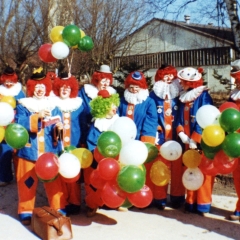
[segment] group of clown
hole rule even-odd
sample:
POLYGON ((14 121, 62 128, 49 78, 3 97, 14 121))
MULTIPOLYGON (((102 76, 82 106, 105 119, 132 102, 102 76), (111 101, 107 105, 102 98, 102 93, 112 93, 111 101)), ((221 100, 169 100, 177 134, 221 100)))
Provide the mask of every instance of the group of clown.
MULTIPOLYGON (((239 135, 238 131, 240 127, 239 100, 240 63, 237 59, 232 65, 231 76, 235 78, 236 88, 231 92, 229 102, 222 104, 219 108, 215 107, 208 88, 203 84, 202 69, 189 67, 179 70, 170 65, 163 65, 156 71, 153 89, 149 91, 146 79, 142 71, 132 71, 124 81, 124 94, 120 96, 112 85, 113 81, 113 73, 108 65, 102 65, 92 74, 90 82, 83 85, 80 89, 76 77, 70 73, 69 69, 56 73, 51 72, 45 73, 42 68, 34 68, 31 76, 26 83, 26 90, 24 91, 13 68, 8 66, 2 74, 0 80, 0 185, 5 187, 13 180, 12 161, 18 188, 18 213, 21 222, 27 225, 31 223, 32 212, 34 208, 38 181, 42 181, 47 195, 49 206, 66 215, 79 214, 81 206, 81 184, 84 183, 87 212, 88 217, 94 216, 99 208, 105 206, 115 209, 121 207, 128 208, 132 206, 143 208, 150 206, 165 210, 169 193, 171 207, 176 208, 185 207, 185 212, 204 214, 210 212, 214 179, 217 174, 233 173, 237 193, 240 197, 239 135)), ((235 213, 230 216, 230 220, 238 220, 240 215, 240 201, 238 200, 235 213)))

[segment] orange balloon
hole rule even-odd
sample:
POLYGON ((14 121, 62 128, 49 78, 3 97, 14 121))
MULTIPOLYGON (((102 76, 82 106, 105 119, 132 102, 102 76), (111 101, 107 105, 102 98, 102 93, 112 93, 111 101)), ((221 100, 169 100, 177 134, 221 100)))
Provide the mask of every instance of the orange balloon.
POLYGON ((222 126, 216 125, 210 125, 205 128, 204 129, 202 133, 202 138, 205 144, 206 143, 208 146, 213 147, 220 145, 224 140, 225 138, 225 131, 220 127, 222 126))
POLYGON ((201 154, 196 150, 190 149, 186 151, 185 151, 183 155, 182 156, 182 160, 185 166, 189 168, 195 168, 199 166, 201 162, 201 154))
POLYGON ((10 96, 2 96, 0 102, 4 102, 10 104, 13 109, 17 108, 16 107, 16 101, 14 97, 10 96))
POLYGON ((59 42, 63 42, 62 34, 64 27, 62 26, 56 26, 53 28, 52 29, 49 36, 51 40, 53 43, 57 42, 61 41, 59 42))
POLYGON ((0 126, 0 144, 4 138, 5 132, 5 130, 3 126, 0 126))
POLYGON ((164 186, 168 184, 170 180, 170 171, 166 165, 162 162, 161 161, 157 161, 155 162, 154 162, 150 170, 150 178, 153 183, 158 186, 164 186))

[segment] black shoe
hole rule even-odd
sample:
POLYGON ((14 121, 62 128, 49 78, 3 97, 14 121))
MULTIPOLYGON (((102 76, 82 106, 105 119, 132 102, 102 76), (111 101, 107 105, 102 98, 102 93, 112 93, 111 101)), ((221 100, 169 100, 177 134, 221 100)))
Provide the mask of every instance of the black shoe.
POLYGON ((172 204, 171 202, 171 207, 175 209, 181 208, 182 204, 178 202, 173 202, 172 204))
POLYGON ((229 216, 229 220, 232 221, 240 221, 240 216, 238 216, 233 214, 229 216))
POLYGON ((68 216, 71 215, 78 215, 80 213, 81 207, 80 205, 70 204, 66 206, 66 211, 68 216))

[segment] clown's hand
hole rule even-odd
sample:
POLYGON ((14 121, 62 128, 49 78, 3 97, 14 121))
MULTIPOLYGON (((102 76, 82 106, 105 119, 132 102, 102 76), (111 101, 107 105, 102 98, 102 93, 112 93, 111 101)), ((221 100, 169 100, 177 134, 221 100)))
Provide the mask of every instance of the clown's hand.
POLYGON ((183 143, 185 144, 189 144, 190 140, 190 139, 184 132, 180 132, 178 135, 183 143))
POLYGON ((197 145, 195 141, 192 139, 190 139, 189 146, 190 149, 197 149, 197 145))

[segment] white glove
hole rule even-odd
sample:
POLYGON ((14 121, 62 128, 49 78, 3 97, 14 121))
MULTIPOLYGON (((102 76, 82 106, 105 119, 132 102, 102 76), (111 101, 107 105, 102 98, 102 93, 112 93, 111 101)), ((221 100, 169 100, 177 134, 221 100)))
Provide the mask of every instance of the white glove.
POLYGON ((189 144, 190 140, 190 139, 184 132, 180 132, 178 135, 183 143, 185 144, 189 144))
POLYGON ((197 149, 197 145, 195 141, 192 139, 190 139, 189 146, 190 149, 197 149))

